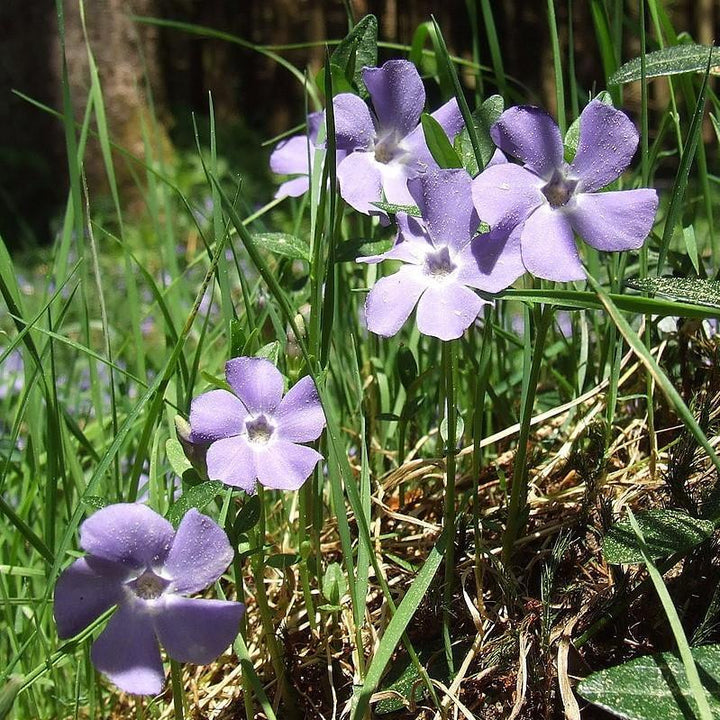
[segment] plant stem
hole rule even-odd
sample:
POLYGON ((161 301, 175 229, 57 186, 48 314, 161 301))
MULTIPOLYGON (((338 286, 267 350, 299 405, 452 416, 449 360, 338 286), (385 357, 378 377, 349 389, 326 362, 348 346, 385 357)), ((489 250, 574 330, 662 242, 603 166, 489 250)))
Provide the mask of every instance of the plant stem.
MULTIPOLYGON (((256 552, 252 557, 252 565, 255 588, 255 597, 260 614, 264 637, 271 661, 285 704, 285 716, 290 720, 298 718, 299 705, 294 692, 288 681, 282 655, 276 639, 272 612, 269 605, 264 583, 264 552, 256 552)), ((257 547, 262 547, 265 542, 265 504, 263 487, 258 483, 257 490, 260 501, 260 517, 255 529, 255 542, 257 547)))
POLYGON ((543 350, 547 331, 552 321, 553 306, 543 305, 537 323, 534 344, 528 345, 526 351, 532 351, 532 358, 529 371, 522 389, 520 423, 520 428, 514 466, 510 502, 509 500, 507 525, 503 538, 503 563, 507 569, 511 560, 514 544, 525 521, 524 517, 527 498, 527 469, 526 458, 530 427, 539 374, 543 357, 543 350))
POLYGON ((445 459, 446 463, 446 477, 443 519, 443 529, 447 534, 448 540, 445 555, 445 574, 443 592, 443 637, 449 674, 454 676, 454 668, 450 627, 450 610, 453 595, 455 570, 454 563, 455 488, 456 472, 456 391, 454 353, 455 346, 454 341, 444 341, 442 347, 444 384, 446 431, 445 459))
POLYGON ((184 716, 183 697, 184 695, 182 679, 182 671, 179 661, 170 659, 171 674, 171 678, 174 712, 174 716, 175 720, 184 720, 184 716))

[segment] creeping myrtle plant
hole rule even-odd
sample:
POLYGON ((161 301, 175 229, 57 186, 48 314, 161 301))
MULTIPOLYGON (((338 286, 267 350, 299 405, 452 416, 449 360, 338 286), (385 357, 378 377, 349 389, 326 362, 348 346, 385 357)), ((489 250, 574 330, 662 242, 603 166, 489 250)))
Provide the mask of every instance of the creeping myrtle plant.
POLYGON ((254 492, 256 481, 269 488, 295 490, 305 482, 322 456, 312 448, 299 444, 318 439, 324 427, 325 420, 315 385, 309 376, 302 378, 283 396, 283 377, 271 362, 263 358, 239 357, 226 362, 226 379, 233 392, 221 389, 209 391, 193 400, 190 414, 191 442, 209 445, 206 457, 208 475, 212 479, 243 488, 248 493, 254 492))
POLYGON ((233 551, 224 532, 213 520, 192 508, 183 518, 176 532, 168 521, 143 504, 120 504, 106 506, 86 520, 80 528, 80 545, 89 554, 77 560, 61 574, 56 585, 54 611, 59 637, 73 637, 115 604, 118 608, 92 647, 91 656, 94 665, 122 690, 137 694, 158 694, 165 683, 158 639, 172 659, 202 664, 212 662, 234 641, 244 609, 243 603, 206 599, 190 599, 183 596, 205 589, 219 578, 233 558, 233 551))
POLYGON ((579 144, 573 161, 569 164, 564 161, 563 141, 558 126, 546 112, 536 107, 520 106, 507 109, 491 129, 492 138, 503 151, 521 160, 525 165, 503 164, 488 168, 474 180, 472 190, 476 208, 481 218, 495 228, 517 228, 524 266, 535 276, 556 281, 583 280, 585 274, 574 239, 574 231, 595 249, 606 251, 639 249, 651 230, 658 204, 657 191, 647 188, 608 192, 597 192, 619 177, 628 166, 637 148, 639 134, 630 120, 623 112, 594 99, 581 113, 579 144))
MULTIPOLYGON (((363 80, 368 89, 374 112, 356 95, 344 93, 333 98, 337 149, 350 153, 338 165, 337 172, 341 195, 350 206, 363 213, 385 215, 373 203, 384 199, 392 204, 405 205, 414 203, 407 187, 408 180, 417 176, 429 168, 438 167, 426 145, 422 127, 419 122, 426 100, 425 90, 418 72, 413 64, 405 60, 390 60, 380 67, 363 69, 363 80)), ((432 114, 451 140, 461 131, 464 122, 454 98, 432 114)))
POLYGON ((411 196, 421 210, 422 221, 398 212, 399 239, 394 247, 384 254, 358 260, 372 263, 387 260, 401 260, 404 264, 397 273, 380 279, 371 290, 366 301, 367 328, 380 335, 389 336, 396 334, 417 304, 417 321, 419 332, 446 340, 458 338, 475 319, 486 300, 481 299, 472 289, 495 293, 507 287, 524 272, 518 244, 501 231, 478 235, 479 220, 472 203, 470 188, 472 180, 465 170, 432 170, 409 182, 411 196))

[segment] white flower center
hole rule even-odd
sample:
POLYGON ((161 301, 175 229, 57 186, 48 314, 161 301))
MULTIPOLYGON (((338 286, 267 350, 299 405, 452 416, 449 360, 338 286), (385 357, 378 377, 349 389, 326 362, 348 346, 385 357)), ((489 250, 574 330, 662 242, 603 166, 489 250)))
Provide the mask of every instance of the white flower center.
POLYGON ((153 600, 159 598, 163 593, 170 583, 150 570, 148 569, 141 575, 132 582, 128 584, 136 596, 144 600, 153 600))
POLYGON ((260 415, 246 421, 245 425, 249 442, 259 445, 264 445, 268 443, 273 434, 275 428, 265 415, 260 415))
POLYGON ((397 135, 396 131, 390 131, 378 138, 374 148, 374 152, 375 160, 380 163, 385 164, 392 162, 403 162, 408 154, 406 150, 402 145, 397 135))
POLYGON ((424 274, 436 280, 442 280, 451 274, 457 267, 452 260, 449 250, 447 246, 443 246, 438 250, 428 252, 425 258, 423 270, 424 274))
POLYGON ((579 181, 567 177, 561 169, 556 169, 551 179, 542 189, 542 191, 552 208, 557 208, 565 206, 571 200, 579 181))

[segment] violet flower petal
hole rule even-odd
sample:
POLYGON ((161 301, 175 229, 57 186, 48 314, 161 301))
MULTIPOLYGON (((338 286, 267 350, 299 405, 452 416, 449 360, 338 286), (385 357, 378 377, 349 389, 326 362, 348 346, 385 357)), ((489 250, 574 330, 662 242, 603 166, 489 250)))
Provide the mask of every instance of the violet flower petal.
POLYGON ((337 175, 340 186, 340 194, 347 203, 356 210, 364 214, 377 213, 381 212, 376 206, 370 204, 381 200, 383 187, 381 170, 372 153, 366 152, 356 152, 349 155, 337 165, 337 175))
POLYGON ((298 174, 307 175, 309 171, 308 153, 313 154, 314 148, 306 135, 291 137, 279 143, 271 154, 269 162, 270 168, 274 173, 287 175, 298 174))
POLYGON ((177 596, 169 596, 165 601, 163 612, 154 615, 154 627, 160 642, 170 658, 182 662, 205 664, 212 662, 233 642, 239 631, 239 626, 245 607, 242 603, 209 599, 190 599, 177 596))
POLYGON ((336 96, 333 101, 336 139, 336 147, 340 150, 351 152, 357 150, 373 150, 376 132, 373 120, 366 103, 359 97, 350 93, 343 93, 336 96))
POLYGON ((282 398, 283 388, 283 378, 278 369, 268 359, 253 357, 240 357, 229 360, 224 367, 227 381, 233 390, 251 414, 274 411, 282 398))
POLYGON ((523 226, 519 226, 508 235, 506 231, 493 231, 476 237, 471 244, 463 248, 459 257, 461 265, 457 280, 467 286, 491 293, 497 293, 507 288, 526 272, 522 259, 520 244, 520 228, 523 226))
POLYGON ((308 478, 318 462, 322 459, 322 455, 310 447, 296 444, 280 438, 265 450, 256 450, 256 463, 258 471, 258 480, 263 486, 274 489, 287 490, 297 490, 308 478))
POLYGON ((564 151, 562 139, 558 126, 549 114, 540 108, 532 106, 515 106, 505 111, 491 128, 490 133, 493 140, 500 149, 522 161, 528 168, 546 180, 550 179, 555 169, 562 166, 564 151))
POLYGON ((504 230, 508 232, 520 223, 536 208, 546 202, 541 190, 544 184, 543 180, 524 168, 514 164, 505 163, 489 166, 472 181, 472 195, 474 204, 480 219, 490 225, 493 230, 504 230))
POLYGON ((424 290, 428 287, 428 281, 417 266, 403 266, 397 273, 378 280, 368 294, 365 305, 365 311, 368 329, 375 334, 387 337, 395 335, 406 321, 424 290))
POLYGON ((123 597, 122 583, 128 576, 127 569, 122 566, 95 558, 95 562, 92 566, 86 558, 80 558, 62 572, 56 583, 53 610, 59 638, 73 637, 97 619, 101 614, 120 601, 123 597))
POLYGON ((445 340, 458 339, 477 317, 480 310, 486 302, 476 295, 473 291, 457 282, 449 282, 441 285, 430 284, 419 300, 417 311, 417 324, 419 332, 445 340))
POLYGON ((396 59, 387 61, 380 67, 371 68, 367 67, 363 69, 363 80, 368 89, 373 106, 379 122, 378 134, 382 135, 383 131, 391 131, 401 138, 407 135, 417 124, 425 103, 425 90, 415 65, 407 60, 396 59))
MULTIPOLYGON (((414 201, 408 189, 408 179, 416 174, 411 165, 398 162, 390 162, 385 164, 381 163, 376 163, 381 175, 382 189, 386 201, 393 204, 400 205, 412 205, 414 201)), ((371 206, 371 213, 384 213, 375 206, 371 206)), ((376 200, 380 200, 379 196, 376 200)))
MULTIPOLYGON (((430 115, 441 125, 451 144, 464 126, 464 122, 455 98, 453 98, 430 115)), ((422 125, 418 124, 405 138, 402 143, 409 153, 422 165, 427 168, 437 168, 438 166, 431 153, 426 143, 422 125)))
POLYGON ((560 282, 585 279, 586 275, 579 258, 571 225, 563 213, 552 209, 548 204, 533 212, 525 222, 521 231, 521 248, 523 262, 528 271, 537 277, 560 282))
POLYGON ((598 100, 593 100, 583 110, 580 117, 580 135, 576 154, 571 166, 571 172, 581 179, 580 192, 589 192, 601 189, 618 178, 629 165, 636 151, 639 139, 638 131, 628 116, 623 112, 598 100))
POLYGON ((89 554, 133 568, 142 568, 160 564, 166 557, 174 535, 174 529, 168 521, 145 505, 134 503, 118 503, 103 508, 96 512, 83 522, 80 528, 80 544, 89 554))
POLYGON ((565 211, 568 219, 573 228, 590 246, 603 251, 620 251, 640 248, 651 231, 658 205, 658 197, 655 189, 639 188, 641 189, 594 193, 581 193, 576 196, 574 205, 565 211))
POLYGON ((286 393, 273 417, 277 423, 277 432, 279 437, 294 442, 306 442, 316 440, 320 435, 325 425, 325 419, 317 389, 313 380, 310 376, 304 376, 286 393))
POLYGON ((230 438, 221 439, 213 443, 207 451, 206 459, 209 479, 218 480, 228 485, 239 487, 249 493, 254 492, 257 475, 255 464, 254 454, 246 439, 242 435, 230 438))
POLYGON ((472 179, 465 169, 439 169, 429 171, 410 181, 408 187, 420 210, 429 235, 436 247, 445 245, 457 251, 469 242, 479 224, 479 220, 474 207, 471 190, 472 179))
POLYGON ((164 564, 164 574, 172 579, 173 592, 189 594, 201 591, 216 581, 232 561, 234 552, 223 529, 208 517, 192 507, 183 517, 176 532, 174 540, 164 564))
POLYGON ((219 439, 237 435, 244 427, 243 421, 249 413, 239 398, 224 389, 217 389, 205 393, 193 399, 191 404, 190 419, 191 432, 190 441, 194 443, 209 443, 219 439))
POLYGON ((279 186, 274 196, 277 199, 287 197, 298 197, 306 193, 309 188, 309 176, 302 176, 300 177, 294 178, 283 183, 279 186))
POLYGON ((488 162, 485 168, 486 169, 493 166, 506 164, 509 162, 505 154, 497 147, 492 156, 488 162))
POLYGON ((105 629, 94 643, 91 650, 91 659, 96 668, 105 675, 122 690, 129 693, 147 695, 158 695, 162 690, 165 678, 159 649, 150 614, 137 611, 131 604, 125 604, 120 606, 110 619, 105 629))

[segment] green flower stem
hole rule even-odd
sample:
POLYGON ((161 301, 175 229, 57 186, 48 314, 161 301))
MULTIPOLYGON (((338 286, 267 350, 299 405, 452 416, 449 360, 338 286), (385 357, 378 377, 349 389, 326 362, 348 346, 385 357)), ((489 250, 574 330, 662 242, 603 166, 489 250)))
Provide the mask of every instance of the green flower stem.
POLYGON ((525 373, 526 381, 523 385, 521 401, 520 426, 517 448, 514 463, 511 495, 509 503, 507 524, 503 538, 503 547, 502 554, 505 567, 509 567, 515 542, 525 522, 525 510, 527 499, 527 465, 526 460, 531 421, 540 369, 542 364, 544 344, 548 329, 552 321, 553 307, 549 305, 542 305, 537 322, 534 343, 526 343, 526 353, 532 354, 529 372, 525 373))
MULTIPOLYGON (((285 716, 290 720, 294 720, 299 717, 299 706, 295 693, 288 680, 281 651, 275 636, 275 625, 265 589, 264 580, 264 552, 256 552, 252 557, 252 566, 255 588, 255 596, 261 620, 265 642, 271 658, 271 662, 285 703, 285 716)), ((264 547, 265 539, 265 504, 263 487, 258 482, 257 490, 260 501, 260 517, 254 533, 256 547, 264 547)))
POLYGON ((313 530, 312 516, 308 512, 308 500, 312 501, 313 489, 312 477, 302 487, 298 495, 299 525, 300 533, 298 538, 301 558, 299 568, 304 600, 310 626, 313 632, 317 631, 317 624, 315 614, 315 609, 310 586, 308 560, 315 547, 312 542, 304 539, 309 531, 313 530), (309 545, 309 553, 303 550, 309 545))
POLYGON ((443 519, 443 530, 448 538, 445 554, 445 572, 443 594, 443 637, 448 668, 451 678, 454 674, 454 669, 450 623, 455 571, 454 544, 456 461, 456 394, 455 341, 447 341, 442 343, 446 429, 445 457, 446 461, 446 478, 443 519))
POLYGON ((182 678, 182 670, 180 662, 170 659, 171 674, 171 678, 174 712, 174 720, 184 720, 184 694, 182 678))

